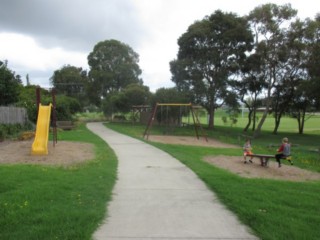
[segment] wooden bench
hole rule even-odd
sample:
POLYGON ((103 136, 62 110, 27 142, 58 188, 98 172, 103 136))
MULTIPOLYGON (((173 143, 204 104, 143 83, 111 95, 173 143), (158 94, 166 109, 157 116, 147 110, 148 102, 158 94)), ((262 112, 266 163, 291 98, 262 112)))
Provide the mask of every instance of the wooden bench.
MULTIPOLYGON (((252 157, 256 157, 260 159, 261 166, 266 166, 264 167, 268 166, 268 162, 270 158, 275 158, 275 155, 258 154, 250 154, 252 155, 248 155, 246 156, 252 157)), ((290 160, 293 158, 290 156, 285 157, 281 158, 281 159, 290 160)))
POLYGON ((73 125, 72 121, 57 121, 56 124, 57 128, 59 128, 65 130, 70 130, 74 128, 74 123, 73 125))

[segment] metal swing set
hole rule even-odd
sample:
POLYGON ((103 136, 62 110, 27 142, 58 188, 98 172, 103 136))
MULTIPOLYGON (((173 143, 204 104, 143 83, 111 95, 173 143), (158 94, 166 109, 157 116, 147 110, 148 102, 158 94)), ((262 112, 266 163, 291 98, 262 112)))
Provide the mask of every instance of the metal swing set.
POLYGON ((204 137, 206 141, 208 141, 207 137, 204 131, 197 115, 195 111, 196 106, 194 106, 190 103, 156 103, 155 107, 153 109, 149 119, 148 123, 144 132, 143 137, 144 138, 148 140, 150 132, 156 118, 158 112, 160 107, 160 124, 162 124, 163 114, 163 108, 166 107, 166 119, 165 123, 167 127, 167 129, 170 124, 169 114, 169 107, 179 107, 179 114, 178 123, 179 125, 183 125, 181 121, 181 117, 182 113, 181 108, 183 107, 188 109, 189 110, 188 117, 188 125, 190 120, 189 121, 190 112, 191 112, 194 128, 196 137, 199 141, 199 131, 203 137, 204 137))

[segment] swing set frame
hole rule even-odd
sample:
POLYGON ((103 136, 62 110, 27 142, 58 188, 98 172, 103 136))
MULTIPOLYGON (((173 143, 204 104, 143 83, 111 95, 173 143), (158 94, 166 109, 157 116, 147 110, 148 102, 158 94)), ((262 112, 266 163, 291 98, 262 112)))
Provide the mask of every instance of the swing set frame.
MULTIPOLYGON (((152 128, 158 109, 160 106, 162 108, 163 106, 170 107, 189 107, 189 109, 192 115, 193 123, 196 137, 199 141, 199 130, 205 139, 207 143, 208 141, 207 137, 202 127, 197 115, 195 113, 194 109, 195 107, 191 104, 193 103, 156 103, 156 104, 153 109, 151 114, 147 125, 143 135, 143 138, 145 138, 148 140, 150 132, 151 127, 152 128)), ((168 113, 168 109, 167 109, 167 113, 168 113)))

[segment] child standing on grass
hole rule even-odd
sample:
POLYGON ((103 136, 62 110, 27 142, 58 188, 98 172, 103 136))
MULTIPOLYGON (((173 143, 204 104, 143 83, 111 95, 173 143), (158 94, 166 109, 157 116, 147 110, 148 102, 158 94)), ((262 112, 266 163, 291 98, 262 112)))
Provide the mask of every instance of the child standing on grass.
MULTIPOLYGON (((285 158, 291 155, 291 146, 289 142, 288 143, 288 138, 283 138, 282 143, 278 150, 276 151, 278 152, 275 156, 276 160, 278 163, 278 167, 281 167, 281 163, 280 159, 283 158, 285 158)), ((289 161, 291 165, 293 164, 291 160, 287 160, 289 161)))
MULTIPOLYGON (((243 147, 243 151, 244 161, 245 165, 247 163, 246 159, 247 155, 252 155, 253 154, 252 151, 251 140, 249 139, 247 139, 243 147)), ((250 157, 249 161, 251 164, 252 162, 253 157, 251 156, 251 159, 250 157)))

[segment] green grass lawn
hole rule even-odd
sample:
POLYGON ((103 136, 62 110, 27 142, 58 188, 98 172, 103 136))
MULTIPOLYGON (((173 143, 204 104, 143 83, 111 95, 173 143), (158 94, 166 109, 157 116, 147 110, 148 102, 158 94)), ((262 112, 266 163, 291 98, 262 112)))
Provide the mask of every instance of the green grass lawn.
MULTIPOLYGON (((58 133, 59 140, 90 142, 95 145, 95 158, 85 163, 68 168, 27 165, 0 165, 0 239, 91 239, 93 233, 104 217, 106 204, 111 199, 111 191, 115 182, 117 165, 116 156, 106 143, 86 129, 83 124, 74 130, 58 133)), ((293 182, 258 179, 246 179, 213 166, 201 160, 203 156, 223 154, 233 156, 241 154, 238 149, 231 149, 225 150, 201 147, 190 147, 153 143, 158 147, 171 154, 192 169, 219 197, 228 208, 235 212, 244 223, 251 227, 261 239, 320 239, 320 232, 318 228, 320 221, 320 182, 293 182)), ((284 136, 289 137, 290 141, 298 145, 292 149, 296 166, 320 172, 320 154, 310 150, 319 147, 320 137, 316 123, 307 127, 305 135, 299 135, 294 132, 295 125, 289 122, 293 119, 284 119, 283 124, 287 123, 288 131, 282 131, 277 135, 271 134, 271 129, 264 130, 261 137, 253 140, 254 152, 274 153, 275 148, 269 148, 268 144, 278 144, 284 136)), ((239 122, 236 126, 230 127, 219 123, 213 131, 205 129, 208 136, 230 143, 242 145, 244 140, 241 136, 243 127, 239 122)), ((121 132, 141 139, 146 126, 140 125, 135 125, 129 124, 108 124, 109 127, 121 132)), ((194 131, 192 127, 171 129, 174 135, 193 135, 194 131)), ((152 134, 162 134, 163 130, 155 125, 152 129, 152 134)))
MULTIPOLYGON (((317 134, 316 126, 320 129, 318 118, 310 118, 307 122, 305 130, 305 134, 296 134, 296 121, 291 118, 283 118, 282 123, 287 126, 287 131, 281 131, 276 135, 272 134, 272 127, 262 131, 261 136, 252 140, 253 152, 259 154, 275 154, 281 143, 282 137, 288 137, 291 144, 293 144, 291 151, 293 156, 293 160, 296 166, 314 171, 320 172, 320 134, 317 134)), ((208 137, 209 137, 228 143, 236 144, 242 147, 247 136, 251 137, 253 133, 251 130, 244 134, 243 129, 246 123, 244 120, 235 126, 225 126, 222 121, 219 117, 215 120, 216 124, 214 130, 208 130, 204 124, 203 130, 208 137)), ((172 127, 168 128, 165 126, 159 126, 155 123, 150 130, 150 135, 163 135, 164 133, 170 135, 176 135, 195 136, 194 126, 182 127, 172 127)), ((140 138, 141 138, 146 128, 145 125, 128 123, 120 125, 119 131, 123 131, 123 133, 140 138), (125 130, 121 130, 122 127, 125 130)), ((270 117, 266 120, 267 125, 270 125, 274 118, 270 117)), ((116 125, 114 122, 112 125, 116 125)))
POLYGON ((320 233, 318 230, 318 225, 320 221, 320 205, 319 207, 320 195, 319 190, 320 186, 320 182, 306 182, 302 183, 270 180, 258 179, 248 179, 239 177, 224 170, 215 167, 201 160, 205 155, 236 155, 238 150, 228 149, 228 153, 224 150, 196 147, 192 147, 188 148, 176 145, 154 144, 158 147, 164 150, 182 162, 194 171, 218 196, 225 205, 239 216, 242 221, 253 229, 259 238, 264 239, 320 239, 320 233))
MULTIPOLYGON (((296 119, 289 117, 284 116, 281 120, 279 128, 279 133, 287 133, 289 132, 294 133, 298 133, 298 124, 296 119)), ((320 134, 320 115, 315 115, 305 121, 305 133, 320 134)), ((231 127, 231 123, 230 119, 225 125, 222 120, 222 116, 228 116, 224 111, 219 109, 215 114, 215 125, 222 126, 231 127)), ((273 116, 269 115, 266 119, 261 130, 273 132, 275 123, 273 116)), ((242 129, 244 128, 248 121, 247 117, 247 113, 242 114, 240 113, 237 119, 237 124, 233 125, 233 127, 238 127, 242 129)), ((201 123, 207 124, 207 116, 203 115, 200 118, 201 123)), ((262 113, 258 113, 257 115, 260 121, 262 113)))
MULTIPOLYGON (((202 158, 208 155, 221 155, 238 156, 242 152, 237 149, 218 149, 205 147, 185 146, 156 143, 150 143, 167 152, 182 162, 195 172, 207 185, 211 189, 216 193, 222 202, 238 216, 241 221, 253 229, 257 236, 262 239, 320 239, 319 222, 320 224, 320 181, 308 182, 295 182, 261 179, 249 179, 240 177, 227 171, 213 166, 203 161, 202 158)), ((306 155, 306 150, 311 146, 316 146, 315 141, 319 141, 319 136, 314 134, 306 135, 302 136, 290 132, 282 134, 290 137, 296 142, 304 144, 293 149, 294 153, 295 164, 301 167, 320 172, 318 155, 306 155), (303 162, 304 158, 309 162, 303 162)), ((208 131, 208 135, 227 142, 238 143, 238 136, 241 132, 241 128, 218 126, 214 131, 208 131)), ((141 139, 145 126, 139 125, 110 123, 106 126, 123 133, 141 139)), ((282 135, 275 136, 266 130, 260 139, 254 139, 255 150, 263 152, 265 151, 274 152, 274 150, 269 149, 266 144, 273 142, 275 143, 280 142, 282 135)), ((187 135, 188 130, 184 129, 175 129, 175 134, 180 134, 187 135)), ((155 126, 153 133, 157 134, 161 133, 161 130, 155 126)), ((189 128, 189 135, 193 135, 193 129, 189 128)))
POLYGON ((68 168, 28 165, 0 165, 0 239, 12 240, 35 239, 91 239, 93 233, 103 219, 105 215, 107 201, 111 199, 111 191, 115 182, 117 163, 114 153, 105 142, 90 132, 84 125, 80 125, 77 129, 71 131, 61 132, 58 133, 59 140, 80 141, 94 144, 95 148, 95 158, 85 163, 68 168))

